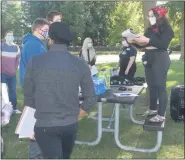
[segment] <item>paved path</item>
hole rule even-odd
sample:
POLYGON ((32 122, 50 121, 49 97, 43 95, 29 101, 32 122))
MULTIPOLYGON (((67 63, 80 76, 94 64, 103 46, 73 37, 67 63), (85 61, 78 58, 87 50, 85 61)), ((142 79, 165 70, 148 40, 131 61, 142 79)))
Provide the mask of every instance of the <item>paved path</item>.
MULTIPOLYGON (((96 64, 109 63, 114 63, 119 61, 119 55, 98 55, 97 58, 96 64)), ((171 54, 170 57, 171 60, 179 60, 180 56, 180 54, 171 54)), ((137 62, 141 62, 141 60, 142 54, 138 54, 136 60, 137 62)))

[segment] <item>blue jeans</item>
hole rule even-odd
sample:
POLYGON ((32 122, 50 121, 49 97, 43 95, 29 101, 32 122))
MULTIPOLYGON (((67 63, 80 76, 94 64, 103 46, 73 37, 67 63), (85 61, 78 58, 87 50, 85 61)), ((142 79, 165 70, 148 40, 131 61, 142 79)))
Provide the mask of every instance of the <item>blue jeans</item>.
POLYGON ((8 90, 9 101, 12 103, 14 111, 15 110, 17 109, 17 102, 16 87, 16 75, 12 76, 7 75, 3 73, 1 73, 1 83, 6 83, 8 90))

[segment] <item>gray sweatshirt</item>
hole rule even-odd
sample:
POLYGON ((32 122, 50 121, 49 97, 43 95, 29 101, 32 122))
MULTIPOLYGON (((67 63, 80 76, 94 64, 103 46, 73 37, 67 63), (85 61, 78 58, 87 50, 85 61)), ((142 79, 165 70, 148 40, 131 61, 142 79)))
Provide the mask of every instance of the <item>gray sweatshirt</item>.
POLYGON ((67 46, 59 44, 53 44, 48 52, 44 54, 34 57, 29 63, 27 67, 24 79, 24 105, 26 105, 36 109, 35 117, 37 121, 36 122, 36 126, 40 127, 63 126, 69 125, 77 122, 80 108, 87 112, 94 106, 97 100, 93 83, 90 70, 86 62, 78 57, 71 54, 67 51, 67 46), (79 107, 79 99, 78 95, 80 85, 84 99, 83 103, 79 107))

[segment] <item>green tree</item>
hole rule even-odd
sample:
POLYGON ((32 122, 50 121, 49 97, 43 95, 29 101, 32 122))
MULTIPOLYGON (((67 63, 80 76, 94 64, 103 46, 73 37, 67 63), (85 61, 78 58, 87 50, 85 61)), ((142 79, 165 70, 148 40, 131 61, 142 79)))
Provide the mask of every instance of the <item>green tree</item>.
POLYGON ((31 25, 36 18, 39 17, 45 17, 48 12, 52 10, 56 10, 61 12, 64 16, 64 21, 68 24, 69 24, 73 31, 76 33, 77 37, 80 37, 82 41, 85 37, 89 37, 93 38, 97 43, 98 38, 101 44, 102 44, 108 34, 109 16, 109 15, 114 7, 114 2, 67 2, 69 1, 63 2, 51 2, 53 1, 47 2, 33 2, 30 1, 22 3, 22 5, 24 9, 26 24, 27 24, 31 25))
POLYGON ((6 1, 2 1, 1 3, 2 9, 1 13, 2 13, 2 29, 1 28, 2 32, 2 36, 4 36, 4 33, 8 30, 13 30, 16 37, 17 34, 18 35, 22 34, 23 27, 24 27, 21 20, 22 18, 22 16, 23 12, 22 14, 21 4, 20 2, 6 1))
POLYGON ((169 17, 173 23, 172 24, 174 28, 175 32, 175 37, 172 42, 172 45, 174 41, 179 44, 181 44, 181 54, 180 59, 184 59, 184 2, 182 1, 171 1, 166 4, 166 8, 167 6, 169 10, 169 17))
POLYGON ((85 15, 87 15, 88 16, 85 29, 84 37, 88 37, 89 36, 93 38, 94 39, 96 44, 106 45, 106 37, 108 36, 109 32, 108 27, 109 29, 110 21, 110 14, 114 11, 115 3, 116 2, 85 2, 86 9, 85 10, 85 15))
POLYGON ((115 45, 115 44, 120 42, 121 40, 121 32, 125 30, 126 29, 131 28, 133 29, 135 33, 143 33, 144 24, 143 21, 142 7, 142 3, 140 2, 125 2, 121 1, 123 2, 117 2, 116 4, 115 11, 111 14, 110 18, 110 22, 109 35, 108 40, 110 44, 115 45))

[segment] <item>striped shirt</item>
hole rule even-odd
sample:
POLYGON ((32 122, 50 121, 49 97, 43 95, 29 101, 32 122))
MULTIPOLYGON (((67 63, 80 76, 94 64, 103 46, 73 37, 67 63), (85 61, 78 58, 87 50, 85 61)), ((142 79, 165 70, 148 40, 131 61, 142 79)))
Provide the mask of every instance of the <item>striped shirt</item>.
POLYGON ((19 45, 14 44, 10 46, 6 43, 4 43, 6 42, 2 43, 1 48, 1 54, 2 62, 1 66, 2 66, 1 72, 7 75, 11 76, 15 75, 19 64, 20 50, 18 46, 19 45))

